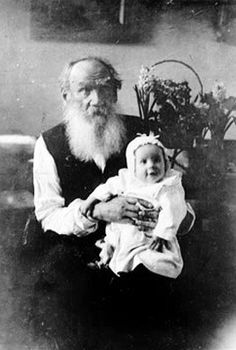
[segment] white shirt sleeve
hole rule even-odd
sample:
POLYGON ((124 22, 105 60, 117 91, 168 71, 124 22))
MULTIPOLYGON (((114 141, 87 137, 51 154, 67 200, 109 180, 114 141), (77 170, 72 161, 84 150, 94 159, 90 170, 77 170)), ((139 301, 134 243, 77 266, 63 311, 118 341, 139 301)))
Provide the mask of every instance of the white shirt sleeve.
POLYGON ((53 158, 49 152, 41 135, 35 144, 33 173, 34 185, 34 196, 35 212, 37 220, 41 222, 44 231, 51 230, 56 232, 59 234, 63 234, 67 235, 74 234, 78 236, 83 236, 89 234, 97 229, 97 223, 91 221, 84 217, 80 212, 80 207, 81 199, 76 199, 67 207, 65 207, 65 200, 61 194, 60 180, 59 179, 56 166, 53 158))
POLYGON ((157 224, 153 232, 153 235, 164 239, 169 240, 176 236, 179 227, 187 212, 187 206, 185 200, 185 195, 184 190, 181 184, 170 186, 163 186, 163 187, 160 193, 160 201, 159 203, 161 208, 157 224))

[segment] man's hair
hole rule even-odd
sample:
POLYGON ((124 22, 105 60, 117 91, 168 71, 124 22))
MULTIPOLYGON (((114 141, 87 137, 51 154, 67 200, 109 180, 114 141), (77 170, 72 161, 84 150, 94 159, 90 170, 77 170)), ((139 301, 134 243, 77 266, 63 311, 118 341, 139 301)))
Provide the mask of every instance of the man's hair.
POLYGON ((100 58, 96 56, 88 56, 78 60, 72 61, 66 65, 59 79, 61 93, 64 99, 66 98, 67 94, 70 90, 70 82, 69 80, 71 71, 74 65, 75 65, 80 62, 87 61, 94 61, 98 62, 104 66, 107 70, 109 75, 110 80, 109 81, 114 90, 114 91, 117 98, 117 89, 121 89, 122 83, 121 79, 120 79, 119 75, 112 65, 106 60, 100 58))

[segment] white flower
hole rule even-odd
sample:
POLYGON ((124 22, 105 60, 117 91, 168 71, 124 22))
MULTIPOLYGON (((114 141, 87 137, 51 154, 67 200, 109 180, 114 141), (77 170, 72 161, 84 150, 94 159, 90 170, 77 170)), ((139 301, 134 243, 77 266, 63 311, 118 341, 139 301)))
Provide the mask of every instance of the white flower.
POLYGON ((204 102, 203 104, 201 101, 198 101, 194 103, 194 106, 197 108, 204 110, 207 110, 211 107, 206 103, 204 102))
POLYGON ((226 89, 223 83, 224 82, 216 82, 213 87, 212 92, 213 97, 214 97, 217 102, 222 102, 226 97, 226 89))
POLYGON ((153 86, 155 79, 154 75, 150 75, 151 71, 148 67, 141 66, 139 78, 138 83, 138 89, 144 89, 142 90, 146 93, 150 92, 150 91, 153 86))

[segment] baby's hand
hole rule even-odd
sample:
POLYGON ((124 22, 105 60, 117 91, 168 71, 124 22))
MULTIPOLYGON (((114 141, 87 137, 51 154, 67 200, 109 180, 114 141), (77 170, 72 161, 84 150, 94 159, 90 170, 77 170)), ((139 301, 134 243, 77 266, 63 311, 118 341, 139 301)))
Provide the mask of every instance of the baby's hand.
POLYGON ((165 240, 159 237, 153 237, 150 243, 149 247, 151 250, 155 250, 161 252, 162 252, 163 245, 165 241, 165 240))

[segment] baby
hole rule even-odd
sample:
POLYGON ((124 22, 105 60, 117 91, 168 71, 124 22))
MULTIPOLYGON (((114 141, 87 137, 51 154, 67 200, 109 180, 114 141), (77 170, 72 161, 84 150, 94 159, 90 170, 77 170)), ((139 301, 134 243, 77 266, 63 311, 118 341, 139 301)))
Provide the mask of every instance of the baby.
MULTIPOLYGON (((127 169, 120 169, 118 176, 109 178, 106 183, 98 186, 84 202, 81 210, 84 215, 88 217, 92 212, 94 204, 100 201, 105 201, 115 195, 122 195, 135 197, 149 201, 155 209, 160 211, 158 221, 156 227, 150 232, 144 232, 134 225, 125 223, 111 223, 106 225, 106 236, 104 240, 96 243, 101 249, 100 257, 102 264, 108 264, 111 270, 118 275, 122 272, 129 272, 133 270, 141 264, 149 270, 160 275, 172 278, 176 278, 180 273, 183 266, 183 262, 180 249, 176 235, 180 224, 184 218, 187 212, 187 206, 185 200, 185 195, 181 180, 181 173, 169 168, 168 160, 165 151, 164 147, 156 137, 143 135, 136 138, 129 143, 126 151, 127 169)), ((140 212, 143 208, 140 204, 140 212)))

